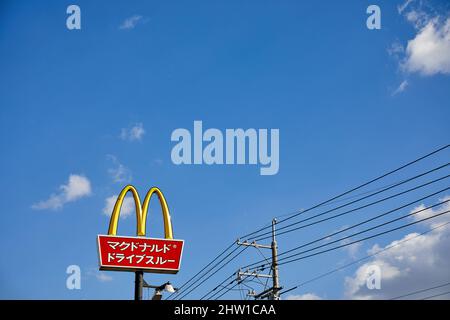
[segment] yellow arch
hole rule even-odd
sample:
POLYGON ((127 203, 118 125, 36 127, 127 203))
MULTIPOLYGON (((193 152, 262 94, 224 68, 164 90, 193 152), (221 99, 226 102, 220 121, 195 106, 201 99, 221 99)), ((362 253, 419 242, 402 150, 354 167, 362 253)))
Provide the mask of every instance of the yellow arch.
POLYGON ((165 238, 168 239, 173 239, 173 233, 170 215, 167 203, 163 194, 158 187, 153 187, 148 191, 143 203, 142 208, 138 192, 132 185, 128 185, 123 188, 116 201, 110 220, 108 235, 116 235, 117 231, 120 212, 123 202, 127 192, 131 191, 135 202, 137 226, 136 232, 138 236, 146 236, 146 222, 150 200, 153 194, 156 193, 159 199, 163 215, 165 238))
POLYGON ((142 210, 142 219, 140 228, 142 229, 140 231, 145 235, 146 231, 146 224, 148 209, 151 197, 155 193, 157 194, 161 207, 163 216, 165 239, 173 239, 173 235, 171 219, 168 206, 165 198, 163 194, 160 189, 156 187, 152 187, 147 193, 143 203, 142 210))
MULTIPOLYGON (((127 185, 127 186, 123 188, 116 201, 113 211, 111 215, 109 227, 108 232, 109 235, 116 235, 117 231, 119 217, 121 208, 125 197, 128 191, 131 191, 134 199, 136 211, 137 227, 141 219, 142 214, 141 203, 137 190, 131 185, 127 185)), ((139 236, 139 228, 137 228, 137 233, 139 236)))

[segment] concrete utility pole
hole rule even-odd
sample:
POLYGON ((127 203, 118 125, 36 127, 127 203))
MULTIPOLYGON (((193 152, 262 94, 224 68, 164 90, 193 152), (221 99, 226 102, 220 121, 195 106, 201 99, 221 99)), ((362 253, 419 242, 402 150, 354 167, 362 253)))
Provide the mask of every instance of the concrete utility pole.
POLYGON ((246 241, 243 242, 237 241, 237 245, 247 246, 251 246, 256 248, 271 249, 272 256, 271 261, 272 259, 271 265, 272 273, 271 275, 258 273, 257 271, 249 271, 249 270, 242 272, 240 269, 237 273, 237 278, 238 284, 241 280, 242 276, 250 276, 258 278, 272 278, 272 287, 258 294, 254 293, 248 294, 256 299, 264 299, 279 300, 280 298, 279 291, 283 288, 280 287, 278 267, 277 250, 277 244, 275 234, 275 226, 278 220, 274 219, 272 221, 272 241, 270 246, 268 245, 259 244, 254 241, 250 243, 246 241))
POLYGON ((277 244, 275 236, 275 226, 277 222, 275 218, 272 221, 272 241, 271 245, 272 253, 272 267, 273 281, 272 294, 273 300, 278 300, 280 299, 279 294, 280 287, 279 282, 278 267, 277 250, 277 244))

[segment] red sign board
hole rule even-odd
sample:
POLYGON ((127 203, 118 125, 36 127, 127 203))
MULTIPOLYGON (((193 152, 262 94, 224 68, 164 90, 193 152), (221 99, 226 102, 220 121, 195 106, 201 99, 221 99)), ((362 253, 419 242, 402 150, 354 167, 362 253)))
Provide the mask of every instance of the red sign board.
POLYGON ((139 270, 146 272, 175 274, 179 271, 184 241, 180 240, 163 239, 139 237, 130 237, 103 235, 98 235, 98 245, 100 266, 100 270, 134 271, 139 270))

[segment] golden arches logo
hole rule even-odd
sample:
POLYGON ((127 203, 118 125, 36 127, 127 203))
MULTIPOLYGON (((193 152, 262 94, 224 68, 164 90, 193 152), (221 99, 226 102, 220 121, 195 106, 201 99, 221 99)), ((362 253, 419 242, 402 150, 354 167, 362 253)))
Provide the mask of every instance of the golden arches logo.
POLYGON ((168 206, 165 198, 160 189, 156 187, 152 187, 147 193, 142 204, 136 188, 131 185, 127 185, 122 190, 117 199, 111 215, 109 227, 108 231, 108 235, 117 235, 118 222, 122 205, 125 197, 128 192, 131 192, 135 202, 137 225, 137 236, 146 236, 146 222, 150 200, 153 194, 157 194, 161 207, 163 216, 165 239, 173 239, 172 225, 168 206))

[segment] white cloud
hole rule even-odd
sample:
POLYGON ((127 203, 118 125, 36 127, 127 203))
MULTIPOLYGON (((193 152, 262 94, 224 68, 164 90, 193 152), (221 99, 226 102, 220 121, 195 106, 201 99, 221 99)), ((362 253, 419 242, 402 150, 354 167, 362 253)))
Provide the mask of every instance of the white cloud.
POLYGON ((107 274, 106 272, 98 270, 97 268, 89 268, 86 273, 86 276, 90 278, 93 277, 95 277, 98 281, 103 282, 109 282, 113 280, 113 278, 112 276, 107 274))
POLYGON ((126 18, 119 27, 119 29, 123 30, 127 30, 134 29, 137 25, 138 23, 143 22, 143 16, 139 15, 133 15, 133 16, 126 18))
POLYGON ((101 282, 109 282, 113 280, 112 276, 110 276, 106 274, 103 272, 97 272, 99 273, 95 273, 97 274, 95 275, 97 279, 101 282))
POLYGON ((421 2, 415 2, 408 0, 398 7, 399 13, 403 15, 409 23, 411 23, 417 31, 413 39, 409 40, 406 45, 404 52, 400 52, 400 47, 395 44, 388 51, 391 56, 393 52, 397 56, 401 53, 403 57, 400 65, 403 71, 410 73, 418 73, 422 75, 429 76, 437 74, 450 74, 450 14, 439 14, 432 8, 421 2))
POLYGON ((122 128, 121 131, 120 137, 122 140, 129 141, 138 141, 142 139, 145 133, 145 130, 142 123, 138 123, 136 124, 130 128, 122 128))
POLYGON ((113 166, 113 167, 108 169, 108 172, 114 182, 123 183, 129 183, 132 179, 132 174, 130 169, 125 166, 118 160, 116 156, 112 155, 107 155, 107 158, 112 162, 113 166))
POLYGON ((287 296, 286 300, 323 300, 318 295, 311 293, 305 293, 307 294, 297 295, 291 295, 287 296))
MULTIPOLYGON (((416 29, 416 33, 412 39, 408 40, 404 46, 397 41, 388 48, 388 53, 399 61, 400 69, 406 73, 417 73, 426 76, 430 76, 438 74, 450 74, 450 13, 440 14, 426 2, 410 0, 407 0, 398 6, 398 12, 416 29)), ((394 95, 403 91, 408 83, 404 81, 393 94, 394 95)))
POLYGON ((407 88, 409 84, 407 80, 405 80, 400 83, 400 85, 395 89, 397 90, 394 90, 392 94, 393 96, 398 94, 402 92, 407 88))
POLYGON ((415 38, 409 41, 406 48, 406 56, 402 66, 407 72, 416 72, 427 76, 441 73, 446 74, 450 74, 450 18, 447 18, 445 23, 439 23, 439 19, 433 19, 428 21, 424 27, 420 29, 415 38))
MULTIPOLYGON (((368 253, 372 254, 379 252, 374 258, 357 269, 354 275, 345 279, 345 297, 352 299, 387 299, 442 283, 447 282, 450 277, 450 272, 448 266, 450 262, 450 225, 446 225, 421 236, 417 233, 411 233, 398 240, 394 241, 387 245, 391 249, 380 252, 383 248, 378 245, 373 246, 368 253), (381 290, 369 290, 366 286, 367 273, 368 267, 376 264, 381 270, 381 290)), ((412 216, 415 221, 449 210, 450 206, 448 203, 412 216)), ((430 219, 423 223, 433 228, 446 222, 450 221, 449 214, 434 219, 430 219)), ((411 211, 421 210, 424 206, 419 206, 411 211)), ((442 201, 450 199, 446 196, 442 201)))
MULTIPOLYGON (((135 210, 135 204, 134 200, 135 199, 130 196, 126 196, 123 201, 120 213, 120 217, 125 218, 131 215, 135 210)), ((105 205, 103 210, 103 214, 110 216, 113 210, 115 203, 117 199, 118 195, 113 195, 105 199, 105 205)))
POLYGON ((59 187, 60 192, 56 194, 52 194, 47 200, 41 201, 37 203, 32 205, 32 209, 39 210, 49 209, 53 210, 60 209, 67 203, 75 201, 91 194, 91 185, 89 179, 84 176, 75 174, 70 174, 68 183, 59 187))

